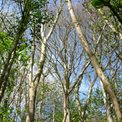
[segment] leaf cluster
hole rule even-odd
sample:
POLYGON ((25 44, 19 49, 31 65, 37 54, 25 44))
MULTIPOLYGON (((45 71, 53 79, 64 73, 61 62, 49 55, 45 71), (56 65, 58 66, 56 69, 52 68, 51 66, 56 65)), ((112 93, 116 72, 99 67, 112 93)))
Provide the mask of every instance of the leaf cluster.
POLYGON ((116 1, 110 0, 92 0, 91 3, 95 8, 101 8, 105 6, 109 6, 110 3, 114 8, 121 7, 122 5, 122 0, 114 0, 116 1))
POLYGON ((116 16, 116 17, 121 24, 122 24, 122 0, 92 0, 91 3, 94 7, 98 9, 103 7, 106 6, 110 9, 112 14, 114 15, 112 16, 116 16))
POLYGON ((9 122, 7 121, 12 122, 14 122, 11 116, 12 112, 13 112, 13 108, 8 108, 7 106, 7 108, 4 106, 0 106, 0 121, 3 122, 9 122))
POLYGON ((0 54, 2 54, 6 51, 10 49, 13 43, 13 38, 9 36, 4 32, 0 32, 0 54))

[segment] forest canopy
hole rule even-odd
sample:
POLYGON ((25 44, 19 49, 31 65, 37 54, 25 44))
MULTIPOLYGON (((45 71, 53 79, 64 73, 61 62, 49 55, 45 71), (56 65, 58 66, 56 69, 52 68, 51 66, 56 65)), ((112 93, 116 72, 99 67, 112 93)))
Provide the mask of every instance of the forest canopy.
POLYGON ((122 122, 122 0, 43 0, 1 0, 0 3, 0 122, 96 122, 122 122))

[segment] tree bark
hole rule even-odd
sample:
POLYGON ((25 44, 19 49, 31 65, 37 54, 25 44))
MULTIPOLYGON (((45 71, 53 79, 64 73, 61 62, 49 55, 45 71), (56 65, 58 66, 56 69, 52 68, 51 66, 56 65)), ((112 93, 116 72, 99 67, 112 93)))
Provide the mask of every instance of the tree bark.
MULTIPOLYGON (((46 37, 45 35, 45 31, 44 31, 45 29, 43 23, 41 26, 41 40, 42 38, 41 42, 42 40, 41 47, 40 58, 39 65, 37 73, 33 79, 33 69, 34 59, 34 55, 32 55, 31 63, 30 68, 31 69, 30 72, 29 87, 29 94, 28 109, 28 115, 26 117, 26 122, 34 122, 35 109, 36 95, 37 89, 40 79, 40 78, 42 74, 44 65, 46 58, 47 40, 48 41, 54 29, 58 19, 61 11, 63 9, 60 9, 57 13, 56 17, 53 24, 52 25, 46 37)), ((31 47, 33 48, 32 51, 34 51, 34 50, 33 46, 35 45, 35 42, 34 45, 31 47)), ((32 54, 34 54, 33 52, 32 54)))
POLYGON ((71 122, 70 114, 69 105, 69 96, 67 92, 64 94, 64 114, 63 121, 61 122, 71 122))
POLYGON ((36 93, 36 89, 33 83, 30 84, 29 95, 29 115, 28 113, 29 117, 27 122, 34 122, 34 117, 35 109, 35 105, 36 93))
MULTIPOLYGON (((45 37, 44 36, 44 32, 42 32, 41 35, 43 36, 42 39, 41 51, 39 67, 37 74, 33 80, 33 70, 34 56, 32 55, 31 63, 30 67, 31 71, 30 72, 29 87, 29 94, 28 109, 28 115, 26 119, 26 122, 34 122, 35 106, 36 95, 37 89, 40 79, 41 75, 43 71, 43 67, 45 62, 46 52, 46 45, 47 41, 45 37)), ((32 45, 33 52, 34 51, 36 50, 34 49, 32 45)), ((42 27, 44 30, 43 26, 42 27)), ((34 44, 35 46, 35 43, 34 44)))
POLYGON ((109 94, 111 99, 114 106, 115 111, 119 122, 120 121, 122 120, 122 117, 119 106, 117 99, 112 89, 107 77, 105 76, 104 72, 103 72, 101 67, 97 60, 97 59, 94 54, 90 48, 88 43, 82 32, 79 24, 76 18, 73 8, 71 1, 72 0, 67 0, 68 9, 72 20, 74 24, 75 28, 77 32, 81 43, 85 51, 88 55, 91 62, 97 74, 101 80, 107 93, 109 94))
POLYGON ((104 98, 103 99, 104 103, 106 107, 107 118, 108 122, 113 122, 113 120, 110 110, 110 106, 108 102, 110 101, 107 101, 107 97, 106 93, 104 89, 104 87, 101 81, 102 93, 104 98))

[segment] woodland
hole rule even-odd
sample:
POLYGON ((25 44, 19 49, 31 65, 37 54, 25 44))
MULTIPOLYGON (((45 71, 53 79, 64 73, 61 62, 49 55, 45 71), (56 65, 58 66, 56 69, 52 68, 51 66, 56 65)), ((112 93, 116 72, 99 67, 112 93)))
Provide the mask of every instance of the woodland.
POLYGON ((122 0, 0 0, 0 122, 122 122, 122 0))

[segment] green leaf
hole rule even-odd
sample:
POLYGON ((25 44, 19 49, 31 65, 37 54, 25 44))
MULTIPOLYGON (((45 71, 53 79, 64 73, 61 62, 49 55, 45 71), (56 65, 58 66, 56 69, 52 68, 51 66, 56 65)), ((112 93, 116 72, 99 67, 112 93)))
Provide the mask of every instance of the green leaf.
POLYGON ((91 3, 95 8, 100 8, 104 6, 103 1, 101 0, 92 0, 91 3))

